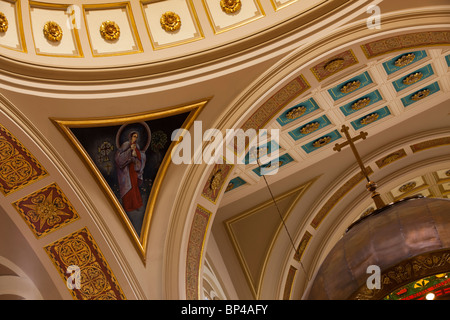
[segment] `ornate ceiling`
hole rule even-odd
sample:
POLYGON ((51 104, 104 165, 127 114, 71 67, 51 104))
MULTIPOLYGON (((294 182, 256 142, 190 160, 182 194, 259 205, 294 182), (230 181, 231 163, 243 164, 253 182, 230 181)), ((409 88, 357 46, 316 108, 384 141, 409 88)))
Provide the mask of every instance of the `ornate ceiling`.
POLYGON ((222 9, 218 0, 185 0, 113 2, 73 1, 73 7, 61 1, 0 0, 0 8, 7 20, 8 29, 0 32, 0 120, 5 138, 19 156, 23 155, 35 174, 6 190, 0 200, 5 238, 14 239, 30 257, 30 266, 21 265, 22 257, 4 245, 0 245, 0 275, 18 277, 33 283, 44 299, 91 299, 93 294, 67 290, 64 270, 68 263, 87 255, 90 259, 77 261, 85 272, 103 279, 105 286, 97 290, 94 297, 122 299, 300 299, 325 256, 349 225, 374 206, 350 147, 336 153, 333 146, 346 140, 341 129, 346 124, 352 137, 367 131, 367 137, 355 144, 385 204, 415 194, 450 198, 450 135, 449 128, 450 57, 449 8, 445 1, 431 1, 424 7, 421 1, 396 2, 378 1, 322 1, 242 0, 222 9), (278 174, 262 177, 256 164, 176 165, 168 161, 145 225, 144 240, 136 235, 86 162, 81 149, 75 147, 54 121, 118 124, 119 119, 140 119, 200 103, 204 103, 195 119, 201 121, 204 129, 279 129, 281 138, 272 148, 280 154, 278 174), (56 202, 53 218, 60 221, 47 225, 29 213, 37 210, 36 198, 56 202), (381 29, 368 28, 369 4, 379 5, 382 13, 381 29), (33 266, 41 280, 29 276, 33 266), (279 208, 273 205, 271 191, 279 208))

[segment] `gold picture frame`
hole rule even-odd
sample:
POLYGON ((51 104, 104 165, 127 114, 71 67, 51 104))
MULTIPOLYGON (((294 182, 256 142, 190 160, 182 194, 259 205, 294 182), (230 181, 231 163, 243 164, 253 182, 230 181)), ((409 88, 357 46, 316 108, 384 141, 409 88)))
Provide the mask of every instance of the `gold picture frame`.
POLYGON ((117 212, 140 256, 144 264, 146 263, 146 255, 148 243, 148 238, 152 217, 160 188, 171 161, 171 152, 178 142, 175 141, 171 142, 157 171, 145 209, 140 235, 136 231, 119 200, 92 158, 75 135, 71 129, 76 128, 93 128, 122 125, 136 123, 153 120, 161 119, 189 112, 181 128, 188 130, 204 107, 208 103, 209 99, 203 100, 169 108, 155 110, 147 112, 113 117, 74 119, 63 119, 49 118, 62 133, 82 159, 117 212))

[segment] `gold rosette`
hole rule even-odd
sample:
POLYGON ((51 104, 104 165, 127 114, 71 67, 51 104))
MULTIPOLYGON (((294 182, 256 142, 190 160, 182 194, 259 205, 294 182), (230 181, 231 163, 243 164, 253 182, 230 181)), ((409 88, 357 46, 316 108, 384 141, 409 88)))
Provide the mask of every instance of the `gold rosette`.
POLYGON ((6 32, 8 28, 8 21, 4 13, 0 12, 0 32, 6 32))
POLYGON ((57 42, 61 40, 63 35, 63 32, 61 28, 56 22, 50 21, 44 25, 43 32, 46 39, 53 42, 57 42))
POLYGON ((115 22, 107 20, 101 24, 100 31, 101 36, 106 40, 115 40, 119 38, 120 34, 120 29, 118 25, 115 22))
POLYGON ((181 25, 181 20, 178 14, 174 13, 175 12, 168 11, 163 14, 160 19, 160 23, 162 28, 167 31, 172 32, 177 30, 180 29, 181 25))
POLYGON ((240 10, 241 6, 241 1, 239 0, 221 0, 220 3, 220 5, 223 11, 229 14, 234 13, 240 10))

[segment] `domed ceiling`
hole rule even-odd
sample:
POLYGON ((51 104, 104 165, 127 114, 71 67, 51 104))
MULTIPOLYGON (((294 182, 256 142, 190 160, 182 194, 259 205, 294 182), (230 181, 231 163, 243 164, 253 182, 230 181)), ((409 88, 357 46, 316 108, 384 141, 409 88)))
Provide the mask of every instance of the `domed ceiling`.
MULTIPOLYGON (((33 264, 52 279, 48 296, 79 299, 90 298, 67 289, 64 279, 64 260, 56 250, 79 239, 93 257, 83 271, 101 262, 109 289, 96 293, 103 298, 152 299, 203 299, 202 285, 214 288, 222 299, 299 299, 326 255, 351 223, 375 208, 350 147, 337 152, 332 148, 346 139, 341 126, 346 125, 352 138, 366 131, 367 137, 354 142, 371 179, 375 182, 385 204, 419 193, 427 197, 450 197, 450 129, 449 125, 450 57, 449 8, 445 1, 431 1, 425 8, 420 0, 406 2, 259 0, 224 1, 223 9, 216 0, 102 2, 77 0, 70 4, 59 1, 0 0, 4 31, 0 31, 1 122, 5 136, 22 154, 33 155, 36 177, 0 199, 12 236, 34 253, 33 264), (262 150, 278 154, 278 173, 263 177, 259 164, 178 164, 168 160, 159 172, 151 207, 145 211, 142 233, 137 232, 94 167, 94 159, 70 136, 71 128, 119 126, 131 122, 157 123, 177 114, 182 110, 191 112, 189 131, 194 136, 194 120, 201 122, 203 132, 214 127, 224 134, 226 129, 267 129, 267 135, 261 135, 262 150), (59 197, 66 204, 60 224, 46 230, 25 218, 31 199, 41 195, 59 197), (369 6, 376 4, 381 11, 381 29, 369 23, 377 23, 369 6)), ((22 267, 14 253, 4 248, 5 258, 22 267)), ((199 150, 205 150, 211 142, 204 139, 199 150)), ((241 150, 241 156, 250 158, 249 150, 241 150)))

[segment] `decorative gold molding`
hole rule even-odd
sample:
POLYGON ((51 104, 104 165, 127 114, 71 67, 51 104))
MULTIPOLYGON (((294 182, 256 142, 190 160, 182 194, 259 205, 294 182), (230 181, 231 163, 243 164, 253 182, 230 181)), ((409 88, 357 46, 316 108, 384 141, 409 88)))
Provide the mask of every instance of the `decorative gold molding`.
POLYGON ((58 42, 62 39, 63 33, 62 29, 61 28, 56 22, 52 21, 48 21, 44 26, 43 31, 43 33, 46 39, 53 42, 58 42))
POLYGON ((144 263, 146 262, 146 255, 151 221, 160 188, 171 161, 171 151, 178 142, 172 142, 161 164, 153 184, 145 212, 144 219, 140 236, 136 232, 121 204, 97 167, 87 152, 70 129, 119 125, 129 123, 140 122, 167 117, 183 113, 190 112, 182 127, 188 130, 203 108, 208 103, 209 99, 178 106, 142 113, 113 117, 74 119, 63 119, 49 118, 63 134, 88 167, 101 188, 116 210, 131 238, 144 263))

